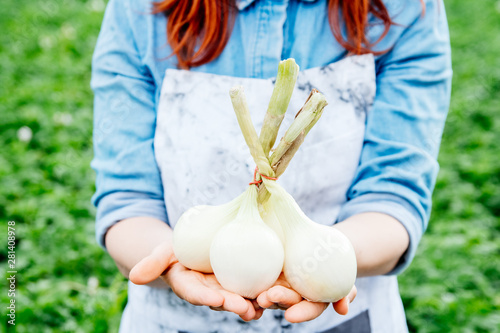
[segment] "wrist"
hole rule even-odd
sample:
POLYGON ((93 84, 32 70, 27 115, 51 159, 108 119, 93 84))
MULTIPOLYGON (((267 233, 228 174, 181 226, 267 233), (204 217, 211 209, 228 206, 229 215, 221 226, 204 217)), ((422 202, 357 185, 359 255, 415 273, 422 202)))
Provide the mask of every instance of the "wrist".
MULTIPOLYGON (((175 258, 173 251, 171 237, 172 239, 172 230, 165 222, 149 217, 135 217, 120 221, 116 224, 107 232, 106 237, 107 250, 116 263, 122 273, 127 277, 131 269, 139 262, 146 257, 151 255, 161 244, 163 249, 163 255, 167 258, 175 258)), ((174 259, 168 260, 174 262, 174 259)))
POLYGON ((409 236, 403 225, 396 219, 386 214, 371 212, 357 214, 341 222, 332 226, 345 234, 351 242, 355 250, 358 268, 358 277, 380 275, 390 272, 396 265, 408 247, 409 243, 409 236))

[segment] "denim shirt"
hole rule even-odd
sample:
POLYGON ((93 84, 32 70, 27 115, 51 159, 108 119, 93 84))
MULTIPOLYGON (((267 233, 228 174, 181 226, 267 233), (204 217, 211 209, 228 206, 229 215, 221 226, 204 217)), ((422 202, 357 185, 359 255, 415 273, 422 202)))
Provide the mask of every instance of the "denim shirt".
MULTIPOLYGON (((437 156, 448 107, 451 87, 451 55, 445 10, 442 0, 425 0, 425 16, 419 0, 398 1, 386 0, 385 5, 397 25, 392 25, 387 35, 374 47, 374 51, 389 51, 375 57, 377 90, 374 103, 367 117, 364 143, 355 178, 346 195, 348 200, 341 210, 337 222, 362 212, 380 212, 394 217, 404 225, 410 237, 409 248, 391 274, 398 274, 409 265, 428 223, 431 206, 431 196, 438 170, 437 156)), ((96 237, 103 247, 105 234, 112 225, 125 218, 147 216, 168 222, 161 180, 153 149, 157 105, 166 68, 176 68, 176 61, 167 42, 165 15, 152 13, 150 0, 109 0, 93 59, 91 85, 95 93, 94 142, 95 156, 91 164, 97 175, 96 192, 92 200, 97 207, 96 237)), ((235 24, 230 39, 221 55, 213 61, 190 70, 239 77, 268 78, 276 75, 279 60, 293 57, 302 69, 324 66, 345 57, 348 53, 334 38, 329 25, 325 0, 240 0, 235 24)), ((369 16, 368 40, 375 42, 380 36, 384 27, 374 18, 369 16)))

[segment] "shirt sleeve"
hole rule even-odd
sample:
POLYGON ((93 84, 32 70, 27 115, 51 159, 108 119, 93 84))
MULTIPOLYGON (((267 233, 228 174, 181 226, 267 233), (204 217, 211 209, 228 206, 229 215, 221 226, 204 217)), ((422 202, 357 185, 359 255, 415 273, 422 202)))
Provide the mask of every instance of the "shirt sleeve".
POLYGON ((94 108, 94 158, 91 164, 96 173, 96 191, 92 199, 93 204, 97 206, 96 237, 100 245, 104 247, 104 238, 107 231, 112 225, 123 219, 138 216, 148 216, 167 221, 160 175, 154 156, 153 145, 156 118, 155 99, 155 83, 138 50, 130 22, 138 15, 133 16, 134 9, 129 8, 128 1, 110 0, 106 10, 101 30, 93 57, 91 86, 95 93, 94 108))
POLYGON ((408 232, 410 240, 409 247, 394 270, 388 274, 399 274, 409 265, 414 256, 419 242, 427 226, 431 209, 431 197, 438 171, 437 157, 442 133, 449 106, 451 86, 451 55, 448 30, 443 1, 426 1, 426 15, 416 14, 409 25, 396 27, 402 31, 391 50, 377 60, 377 90, 374 104, 367 116, 366 131, 359 165, 352 185, 348 191, 346 204, 342 207, 338 221, 363 212, 378 212, 388 214, 401 222, 408 232))

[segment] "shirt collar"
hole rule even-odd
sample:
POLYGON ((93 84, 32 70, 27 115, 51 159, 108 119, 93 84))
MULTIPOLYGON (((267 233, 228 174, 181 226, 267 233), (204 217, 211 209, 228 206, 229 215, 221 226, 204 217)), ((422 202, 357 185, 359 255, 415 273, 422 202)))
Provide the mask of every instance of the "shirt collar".
MULTIPOLYGON (((239 11, 243 10, 254 2, 256 0, 236 0, 236 4, 239 11)), ((301 0, 299 1, 306 2, 314 2, 318 0, 301 0)))

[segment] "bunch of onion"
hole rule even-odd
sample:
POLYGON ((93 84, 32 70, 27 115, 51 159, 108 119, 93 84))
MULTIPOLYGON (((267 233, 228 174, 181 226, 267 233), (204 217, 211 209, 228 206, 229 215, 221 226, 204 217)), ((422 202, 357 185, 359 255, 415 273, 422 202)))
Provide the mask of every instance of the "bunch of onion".
POLYGON ((292 58, 280 63, 276 83, 259 139, 252 123, 242 86, 231 88, 230 95, 242 133, 258 168, 255 178, 244 193, 228 203, 220 206, 195 206, 182 215, 174 229, 174 252, 180 263, 191 269, 207 273, 213 272, 223 288, 248 298, 254 298, 274 284, 282 271, 293 289, 309 300, 320 302, 334 302, 347 295, 353 286, 356 275, 356 258, 349 240, 340 232, 330 227, 318 224, 310 220, 302 211, 291 195, 276 183, 276 179, 283 173, 309 131, 319 119, 326 104, 324 96, 314 89, 275 150, 269 155, 276 139, 277 133, 289 103, 299 68, 292 58))

